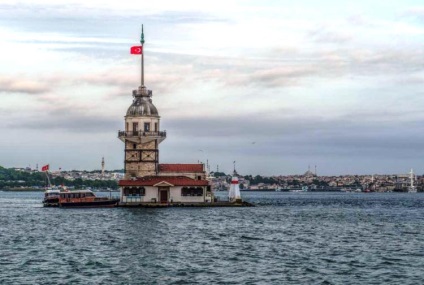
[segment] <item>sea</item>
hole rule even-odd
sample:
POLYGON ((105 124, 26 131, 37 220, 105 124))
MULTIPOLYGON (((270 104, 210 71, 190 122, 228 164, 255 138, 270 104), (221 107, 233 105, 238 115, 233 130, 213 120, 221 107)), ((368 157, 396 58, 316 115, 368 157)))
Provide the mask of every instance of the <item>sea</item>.
MULTIPOLYGON (((0 192, 0 284, 226 284, 424 284, 424 193, 332 193, 242 192, 243 199, 255 204, 257 207, 235 208, 166 208, 154 209, 132 208, 95 208, 77 209, 43 208, 41 203, 43 192, 0 192)), ((217 192, 221 199, 225 199, 227 192, 217 192)), ((99 195, 110 195, 105 192, 99 195)))

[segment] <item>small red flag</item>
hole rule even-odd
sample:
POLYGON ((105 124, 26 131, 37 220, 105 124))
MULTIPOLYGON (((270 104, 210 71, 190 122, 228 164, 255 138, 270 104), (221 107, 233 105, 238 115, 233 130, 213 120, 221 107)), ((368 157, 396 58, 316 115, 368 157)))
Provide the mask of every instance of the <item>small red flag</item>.
POLYGON ((131 46, 130 53, 133 54, 142 54, 142 46, 133 46, 132 48, 131 46))
POLYGON ((48 171, 49 169, 49 164, 48 164, 44 166, 42 166, 42 171, 48 171))

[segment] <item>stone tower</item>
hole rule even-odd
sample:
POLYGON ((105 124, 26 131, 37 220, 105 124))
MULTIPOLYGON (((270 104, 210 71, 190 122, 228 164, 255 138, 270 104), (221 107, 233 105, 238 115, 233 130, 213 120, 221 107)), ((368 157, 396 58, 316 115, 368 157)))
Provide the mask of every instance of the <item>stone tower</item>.
POLYGON ((125 118, 125 131, 119 131, 118 135, 119 139, 125 143, 125 179, 148 176, 157 175, 159 171, 159 143, 163 141, 166 137, 166 132, 160 130, 160 117, 156 107, 152 104, 152 91, 147 89, 144 85, 144 52, 143 48, 144 40, 144 34, 142 31, 141 38, 141 45, 137 52, 141 55, 141 86, 132 92, 133 100, 132 104, 128 109, 125 118))

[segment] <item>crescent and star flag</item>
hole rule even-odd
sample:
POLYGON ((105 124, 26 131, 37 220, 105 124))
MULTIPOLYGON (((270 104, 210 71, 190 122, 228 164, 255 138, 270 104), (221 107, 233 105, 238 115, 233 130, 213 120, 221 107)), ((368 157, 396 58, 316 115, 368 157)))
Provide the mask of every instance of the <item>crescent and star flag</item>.
POLYGON ((48 171, 49 169, 49 164, 48 164, 44 166, 42 166, 42 171, 48 171))
POLYGON ((132 46, 130 50, 130 53, 133 54, 142 54, 142 46, 132 46))

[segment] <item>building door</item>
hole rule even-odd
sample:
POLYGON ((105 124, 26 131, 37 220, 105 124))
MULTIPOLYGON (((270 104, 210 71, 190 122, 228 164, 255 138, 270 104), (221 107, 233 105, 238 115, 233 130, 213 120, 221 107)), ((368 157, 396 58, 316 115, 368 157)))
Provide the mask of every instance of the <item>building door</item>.
POLYGON ((163 203, 167 203, 168 201, 168 190, 160 190, 160 202, 163 203))
POLYGON ((159 202, 162 203, 167 203, 169 199, 169 197, 170 187, 166 186, 160 186, 158 187, 159 197, 159 202))

